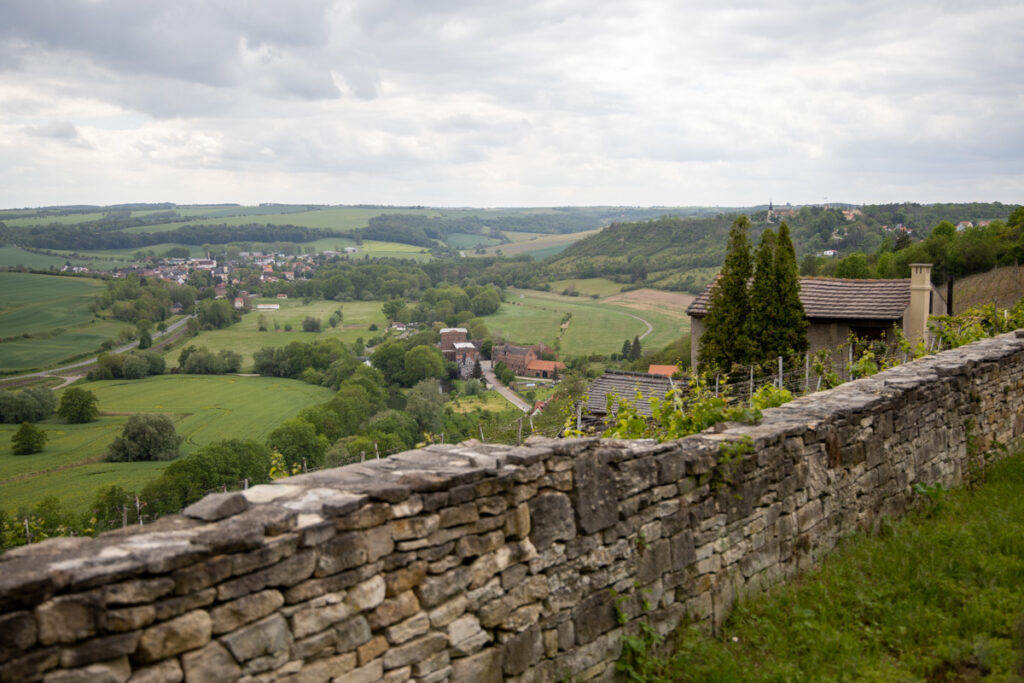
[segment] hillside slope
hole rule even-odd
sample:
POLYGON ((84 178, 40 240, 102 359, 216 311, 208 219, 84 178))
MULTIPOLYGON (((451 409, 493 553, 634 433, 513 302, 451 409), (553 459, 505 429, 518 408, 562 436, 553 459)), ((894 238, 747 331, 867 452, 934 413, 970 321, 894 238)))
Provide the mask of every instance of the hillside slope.
POLYGON ((963 278, 954 282, 954 313, 958 314, 973 306, 993 303, 1000 308, 1010 308, 1024 296, 1024 267, 1015 265, 995 269, 963 278))

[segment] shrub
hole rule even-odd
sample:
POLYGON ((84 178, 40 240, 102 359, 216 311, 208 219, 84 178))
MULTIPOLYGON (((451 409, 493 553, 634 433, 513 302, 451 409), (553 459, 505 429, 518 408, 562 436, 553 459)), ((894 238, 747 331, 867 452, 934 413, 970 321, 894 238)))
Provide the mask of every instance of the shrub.
POLYGON ((317 333, 321 331, 321 323, 320 319, 308 316, 302 321, 302 327, 303 331, 317 333))

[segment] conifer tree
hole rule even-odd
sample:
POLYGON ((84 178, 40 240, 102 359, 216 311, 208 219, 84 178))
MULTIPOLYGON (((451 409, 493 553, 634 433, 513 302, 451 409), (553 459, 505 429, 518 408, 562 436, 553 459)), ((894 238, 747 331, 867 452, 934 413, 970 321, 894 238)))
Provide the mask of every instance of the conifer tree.
POLYGON ((775 344, 780 315, 780 309, 777 292, 776 253, 776 234, 770 229, 766 229, 762 234, 760 243, 755 255, 753 277, 749 292, 750 304, 750 313, 746 321, 746 333, 756 354, 751 360, 760 362, 772 358, 777 345, 775 344))
POLYGON ((779 313, 776 344, 773 349, 776 355, 800 354, 808 350, 807 332, 808 324, 800 297, 799 270, 787 223, 783 222, 780 226, 775 251, 775 294, 779 313))
POLYGON ((748 234, 750 222, 746 216, 741 216, 733 222, 730 230, 725 261, 711 292, 708 311, 704 319, 705 330, 700 340, 699 355, 702 364, 728 370, 733 364, 746 362, 751 354, 751 344, 746 334, 746 322, 750 309, 747 287, 752 273, 752 267, 748 234))
POLYGON ((630 353, 630 360, 637 360, 641 357, 642 353, 642 349, 640 341, 638 336, 635 336, 631 346, 630 353))

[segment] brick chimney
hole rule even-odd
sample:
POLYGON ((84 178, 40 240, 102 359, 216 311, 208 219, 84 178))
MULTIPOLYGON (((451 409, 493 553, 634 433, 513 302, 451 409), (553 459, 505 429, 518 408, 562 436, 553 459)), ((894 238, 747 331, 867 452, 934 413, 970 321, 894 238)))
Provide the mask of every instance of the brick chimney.
POLYGON ((928 340, 927 331, 927 323, 932 307, 931 303, 932 289, 930 277, 932 264, 910 264, 911 271, 910 304, 904 316, 904 333, 912 346, 916 346, 919 342, 928 340))

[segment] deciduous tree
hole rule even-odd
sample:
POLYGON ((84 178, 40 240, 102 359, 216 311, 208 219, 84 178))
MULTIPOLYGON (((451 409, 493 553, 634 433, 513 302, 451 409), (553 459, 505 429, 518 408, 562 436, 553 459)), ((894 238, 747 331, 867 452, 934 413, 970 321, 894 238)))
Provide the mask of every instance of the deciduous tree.
POLYGON ((99 415, 98 400, 94 393, 88 390, 77 387, 71 387, 65 390, 61 396, 57 411, 58 415, 67 422, 74 424, 84 423, 96 420, 99 415))
POLYGON ((14 455, 25 455, 41 452, 46 440, 46 434, 40 429, 31 423, 25 421, 11 439, 12 451, 14 455))

